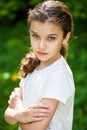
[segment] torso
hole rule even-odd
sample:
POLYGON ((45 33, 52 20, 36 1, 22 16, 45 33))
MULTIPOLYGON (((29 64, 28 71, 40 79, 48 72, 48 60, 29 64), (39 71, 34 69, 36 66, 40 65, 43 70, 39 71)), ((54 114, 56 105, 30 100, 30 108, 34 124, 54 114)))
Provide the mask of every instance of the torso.
MULTIPOLYGON (((71 88, 70 87, 70 91, 72 91, 70 96, 68 100, 67 100, 65 104, 61 101, 63 100, 61 96, 60 98, 60 102, 51 122, 48 127, 47 130, 71 130, 72 128, 73 111, 74 95, 74 85, 72 73, 69 67, 65 61, 64 61, 63 57, 61 58, 57 61, 48 67, 44 69, 39 71, 35 70, 34 71, 33 73, 28 75, 24 80, 23 83, 24 81, 24 83, 22 87, 22 83, 21 84, 22 88, 23 86, 23 101, 24 107, 26 107, 30 105, 35 104, 39 102, 40 102, 41 99, 43 94, 43 92, 45 96, 45 88, 48 82, 52 81, 51 80, 50 78, 52 74, 54 75, 56 74, 55 78, 58 74, 58 76, 62 74, 61 73, 65 74, 67 77, 68 78, 69 76, 69 83, 71 84, 69 84, 71 88)), ((56 94, 55 98, 59 95, 56 95, 58 94, 57 90, 54 90, 55 92, 55 96, 56 94)), ((46 93, 50 93, 51 90, 52 92, 52 90, 46 89, 50 91, 47 92, 46 93)), ((58 85, 58 87, 63 87, 60 85, 62 84, 58 85)), ((58 88, 58 92, 60 89, 61 88, 58 88)), ((47 97, 49 95, 46 95, 46 99, 47 97)), ((54 89, 55 89, 54 85, 53 88, 54 89)), ((61 94, 62 96, 62 91, 61 94)), ((55 84, 56 86, 56 83, 55 84)))

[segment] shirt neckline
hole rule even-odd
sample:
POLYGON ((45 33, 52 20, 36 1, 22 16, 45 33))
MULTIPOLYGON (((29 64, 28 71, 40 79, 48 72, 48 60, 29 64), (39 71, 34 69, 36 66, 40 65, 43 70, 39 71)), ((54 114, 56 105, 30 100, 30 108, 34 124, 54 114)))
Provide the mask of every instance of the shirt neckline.
POLYGON ((60 58, 59 58, 54 62, 48 66, 43 69, 39 70, 38 71, 36 67, 34 71, 38 73, 40 73, 48 70, 53 67, 57 64, 63 59, 64 59, 62 55, 61 54, 60 58))

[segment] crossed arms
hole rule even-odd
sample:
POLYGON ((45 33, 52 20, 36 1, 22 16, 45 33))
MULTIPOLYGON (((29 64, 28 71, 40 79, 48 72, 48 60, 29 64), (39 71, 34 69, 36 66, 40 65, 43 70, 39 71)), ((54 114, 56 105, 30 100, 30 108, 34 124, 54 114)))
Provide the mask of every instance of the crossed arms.
POLYGON ((55 112, 59 102, 58 101, 58 100, 47 98, 42 98, 40 103, 39 104, 35 104, 30 106, 26 108, 23 107, 22 98, 22 88, 20 87, 21 88, 16 88, 12 93, 10 96, 10 98, 8 102, 9 105, 5 112, 4 116, 6 121, 10 124, 13 124, 18 123, 22 130, 46 130, 55 112))

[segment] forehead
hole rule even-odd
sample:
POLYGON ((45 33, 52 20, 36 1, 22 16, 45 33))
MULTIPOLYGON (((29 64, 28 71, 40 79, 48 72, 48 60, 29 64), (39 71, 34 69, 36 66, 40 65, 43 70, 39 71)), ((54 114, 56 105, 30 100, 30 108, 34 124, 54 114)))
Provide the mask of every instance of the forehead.
POLYGON ((44 33, 48 34, 55 33, 63 33, 62 28, 59 26, 53 23, 49 22, 42 22, 38 21, 34 20, 36 21, 32 21, 30 27, 30 31, 33 31, 39 33, 44 33))

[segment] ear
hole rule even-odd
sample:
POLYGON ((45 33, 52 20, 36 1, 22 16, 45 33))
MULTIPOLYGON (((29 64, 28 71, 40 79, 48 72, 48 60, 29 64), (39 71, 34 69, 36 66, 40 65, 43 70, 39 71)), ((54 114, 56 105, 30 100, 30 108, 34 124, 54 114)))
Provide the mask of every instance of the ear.
POLYGON ((72 32, 68 32, 66 36, 63 40, 62 44, 64 45, 65 43, 66 45, 70 37, 71 33, 72 32))

